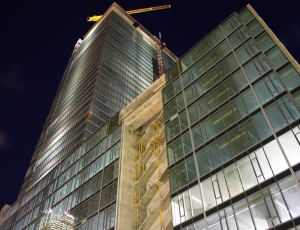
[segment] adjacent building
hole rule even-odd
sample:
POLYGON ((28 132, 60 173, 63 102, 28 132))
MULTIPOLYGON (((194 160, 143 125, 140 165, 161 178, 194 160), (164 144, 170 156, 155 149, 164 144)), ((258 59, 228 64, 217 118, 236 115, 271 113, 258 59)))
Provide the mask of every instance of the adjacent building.
POLYGON ((164 115, 166 135, 173 224, 174 229, 292 229, 299 229, 300 221, 300 191, 299 187, 300 171, 300 118, 300 69, 298 64, 249 4, 245 9, 238 13, 234 13, 188 52, 166 73, 167 86, 163 89, 164 115))
POLYGON ((234 13, 178 60, 169 50, 160 48, 161 43, 114 3, 101 20, 88 32, 83 41, 78 42, 66 70, 46 122, 18 199, 10 208, 6 207, 1 211, 3 224, 0 230, 71 229, 81 230, 108 229, 136 230, 177 229, 187 230, 216 229, 300 229, 300 69, 298 64, 250 5, 238 13, 234 13), (164 75, 159 75, 170 66, 164 75))

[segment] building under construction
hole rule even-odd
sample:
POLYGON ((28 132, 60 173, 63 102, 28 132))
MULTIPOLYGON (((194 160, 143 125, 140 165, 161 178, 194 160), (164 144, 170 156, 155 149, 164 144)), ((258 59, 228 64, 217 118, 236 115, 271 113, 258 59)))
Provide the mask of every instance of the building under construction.
POLYGON ((31 164, 28 171, 18 200, 10 207, 4 206, 1 230, 71 229, 82 230, 161 230, 168 229, 183 230, 256 229, 297 230, 300 225, 300 66, 250 5, 229 17, 178 60, 167 48, 117 5, 113 5, 76 46, 53 104, 31 164), (110 43, 113 33, 124 33, 122 52, 110 43), (90 64, 100 51, 95 73, 90 64), (114 53, 132 58, 130 62, 117 58, 114 53), (58 137, 55 132, 60 127, 65 133, 58 137), (139 61, 132 56, 135 52, 139 51, 139 61), (125 78, 122 83, 124 87, 118 85, 121 76, 125 78), (135 38, 136 43, 131 43, 128 37, 135 38), (164 75, 160 74, 171 65, 164 75), (114 106, 116 112, 108 110, 114 106), (135 93, 129 89, 136 89, 135 93))
MULTIPOLYGON (((176 56, 171 53, 160 40, 149 32, 139 23, 128 14, 169 8, 171 6, 154 7, 127 12, 114 3, 91 28, 84 37, 77 42, 63 76, 43 129, 26 175, 17 201, 6 210, 0 222, 4 222, 0 229, 50 229, 60 223, 67 228, 85 229, 85 226, 96 226, 100 229, 107 229, 116 227, 120 223, 128 228, 139 227, 148 213, 154 213, 156 220, 152 218, 145 222, 147 230, 152 221, 163 219, 166 214, 163 204, 152 202, 148 209, 145 205, 159 197, 163 202, 167 197, 166 154, 159 154, 164 148, 162 106, 155 108, 157 114, 149 116, 145 114, 150 124, 146 135, 139 143, 138 138, 146 129, 142 121, 137 128, 135 123, 133 129, 124 125, 119 121, 120 111, 133 101, 137 101, 138 96, 154 83, 157 87, 152 90, 161 95, 161 86, 159 76, 177 60, 176 56), (124 151, 124 158, 135 156, 129 164, 124 165, 120 159, 121 151, 127 143, 130 148, 129 152, 124 151), (122 136, 125 128, 133 134, 128 141, 124 141, 122 136), (72 226, 67 224, 64 216, 67 211, 74 219, 72 226), (137 169, 124 175, 131 177, 123 180, 124 169, 130 166, 137 169), (129 212, 134 216, 129 226, 127 222, 129 212), (154 157, 148 159, 143 155, 144 151, 154 157), (123 219, 115 217, 124 213, 123 219), (150 177, 152 182, 145 183, 150 177), (144 130, 139 132, 134 129, 144 130)), ((133 111, 128 111, 124 119, 132 125, 128 115, 133 111)), ((158 226, 163 225, 157 221, 158 226)))

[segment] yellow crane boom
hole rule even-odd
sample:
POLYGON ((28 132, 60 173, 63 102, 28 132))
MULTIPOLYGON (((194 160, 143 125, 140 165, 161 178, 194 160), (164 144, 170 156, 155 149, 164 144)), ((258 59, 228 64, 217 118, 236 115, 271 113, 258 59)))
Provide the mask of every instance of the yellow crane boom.
MULTIPOLYGON (((145 12, 159 10, 171 8, 171 5, 163 5, 161 6, 151 7, 139 9, 126 11, 129 14, 133 14, 145 12)), ((93 15, 95 16, 87 17, 87 21, 99 21, 101 19, 102 15, 93 15)))

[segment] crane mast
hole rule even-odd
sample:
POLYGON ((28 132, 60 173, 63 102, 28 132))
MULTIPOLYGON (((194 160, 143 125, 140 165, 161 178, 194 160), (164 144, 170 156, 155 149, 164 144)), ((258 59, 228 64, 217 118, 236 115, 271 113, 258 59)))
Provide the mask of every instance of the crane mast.
MULTIPOLYGON (((134 14, 146 12, 158 10, 161 10, 171 8, 171 5, 161 5, 163 6, 158 6, 145 8, 133 10, 125 11, 129 14, 134 14)), ((87 17, 87 21, 95 21, 95 22, 100 20, 102 17, 102 15, 93 15, 95 16, 87 17)))

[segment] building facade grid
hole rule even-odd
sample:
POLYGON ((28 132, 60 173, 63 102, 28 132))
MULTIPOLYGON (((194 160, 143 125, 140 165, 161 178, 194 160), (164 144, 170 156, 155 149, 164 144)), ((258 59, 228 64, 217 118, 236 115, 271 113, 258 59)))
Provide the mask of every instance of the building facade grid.
MULTIPOLYGON (((168 167, 170 191, 166 189, 167 200, 172 212, 173 230, 227 229, 299 229, 300 217, 300 67, 249 4, 240 13, 234 13, 174 64, 165 74, 167 84, 162 93, 166 148, 168 167)), ((133 32, 134 28, 122 19, 119 14, 112 12, 103 20, 103 31, 96 36, 97 30, 91 30, 83 45, 71 57, 47 120, 28 171, 18 200, 4 214, 4 224, 0 226, 0 230, 20 230, 50 229, 54 221, 68 219, 68 227, 78 230, 109 229, 122 228, 116 223, 131 222, 136 217, 136 230, 150 225, 152 211, 145 206, 141 207, 145 213, 131 210, 135 205, 124 206, 132 201, 126 195, 127 190, 136 192, 136 185, 129 176, 133 169, 121 174, 122 151, 132 157, 130 143, 123 144, 128 136, 134 138, 147 128, 149 135, 151 128, 146 118, 139 117, 133 109, 151 110, 150 102, 145 103, 141 98, 152 95, 156 90, 145 91, 159 72, 156 50, 145 41, 140 34, 133 32), (122 111, 122 118, 114 114, 134 99, 136 103, 122 111), (138 44, 133 46, 129 39, 118 40, 119 34, 126 34, 138 44), (127 221, 125 213, 117 213, 121 204, 130 214, 127 221), (67 127, 69 135, 59 136, 67 127), (89 45, 99 39, 93 50, 89 45), (53 116, 59 112, 60 116, 57 122, 53 116), (38 154, 42 148, 46 151, 43 156, 38 154), (135 56, 141 54, 140 59, 136 61, 135 56), (145 96, 137 97, 144 90, 145 96), (69 109, 68 113, 64 113, 64 108, 69 109), (96 64, 101 58, 101 65, 96 64), (131 77, 125 79, 124 74, 131 77), (120 188, 121 180, 124 187, 120 188)), ((158 222, 153 220, 151 230, 156 228, 154 222, 163 229, 162 212, 170 209, 165 207, 156 215, 158 222)), ((173 64, 172 58, 163 52, 162 58, 167 67, 173 64)), ((159 202, 166 204, 161 195, 159 202)), ((157 113, 162 114, 157 104, 157 113)), ((165 84, 160 82, 160 88, 165 84)))
POLYGON ((223 23, 179 60, 166 74, 167 87, 163 90, 163 95, 170 183, 173 221, 174 229, 243 229, 287 229, 300 224, 299 212, 300 202, 299 175, 300 155, 299 136, 300 110, 299 105, 300 75, 269 33, 261 24, 250 6, 238 14, 234 13, 223 23))

